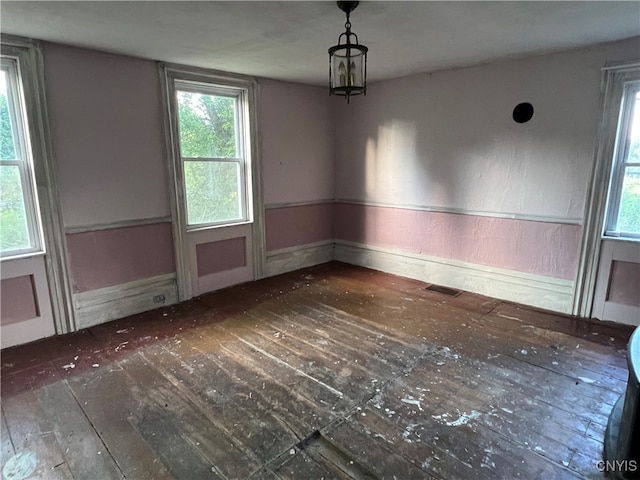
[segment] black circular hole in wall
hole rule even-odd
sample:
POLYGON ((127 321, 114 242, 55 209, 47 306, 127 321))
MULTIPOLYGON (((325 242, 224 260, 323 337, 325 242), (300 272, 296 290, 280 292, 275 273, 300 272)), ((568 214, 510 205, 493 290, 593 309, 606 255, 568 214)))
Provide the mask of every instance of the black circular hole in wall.
POLYGON ((528 122, 533 116, 534 110, 533 106, 529 103, 520 103, 514 108, 512 116, 515 122, 520 124, 528 122))

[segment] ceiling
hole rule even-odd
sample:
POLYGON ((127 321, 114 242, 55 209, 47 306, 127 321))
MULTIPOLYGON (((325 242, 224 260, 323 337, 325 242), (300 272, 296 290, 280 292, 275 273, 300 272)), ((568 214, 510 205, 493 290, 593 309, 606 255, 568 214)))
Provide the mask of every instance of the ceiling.
MULTIPOLYGON (((283 80, 322 85, 328 82, 328 47, 336 43, 338 36, 344 29, 345 17, 333 1, 299 2, 252 2, 238 1, 216 2, 159 1, 121 2, 12 1, 2 0, 0 4, 0 32, 13 34, 122 54, 283 80)), ((503 59, 562 50, 640 35, 640 1, 501 2, 485 1, 413 2, 373 1, 362 2, 351 16, 352 29, 369 48, 368 77, 371 82, 410 74, 447 69, 503 59)))

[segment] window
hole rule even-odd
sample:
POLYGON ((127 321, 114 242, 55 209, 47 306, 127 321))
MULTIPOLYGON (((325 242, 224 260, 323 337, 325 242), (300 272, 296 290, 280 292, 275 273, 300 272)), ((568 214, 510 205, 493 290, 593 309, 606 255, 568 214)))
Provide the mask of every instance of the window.
POLYGON ((34 184, 33 166, 18 64, 16 59, 3 56, 0 61, 0 253, 3 258, 41 252, 43 243, 34 184))
POLYGON ((245 89, 175 80, 175 91, 179 132, 179 150, 182 163, 186 212, 186 223, 188 228, 197 228, 237 223, 249 221, 250 210, 248 206, 246 174, 247 166, 247 137, 245 133, 244 105, 245 89))
POLYGON ((612 237, 640 238, 640 81, 634 81, 625 84, 623 92, 617 132, 609 194, 605 231, 605 235, 612 237))

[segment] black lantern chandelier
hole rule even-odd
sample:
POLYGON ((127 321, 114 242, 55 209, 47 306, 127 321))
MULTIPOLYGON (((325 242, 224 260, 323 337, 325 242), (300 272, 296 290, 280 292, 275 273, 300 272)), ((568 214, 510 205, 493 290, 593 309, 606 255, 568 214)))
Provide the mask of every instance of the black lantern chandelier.
POLYGON ((350 14, 358 5, 359 1, 338 1, 337 6, 346 13, 346 21, 345 25, 346 31, 339 36, 337 45, 328 49, 330 65, 330 95, 336 95, 345 96, 348 102, 351 95, 366 94, 366 68, 368 47, 358 43, 358 38, 356 34, 351 32, 350 14))

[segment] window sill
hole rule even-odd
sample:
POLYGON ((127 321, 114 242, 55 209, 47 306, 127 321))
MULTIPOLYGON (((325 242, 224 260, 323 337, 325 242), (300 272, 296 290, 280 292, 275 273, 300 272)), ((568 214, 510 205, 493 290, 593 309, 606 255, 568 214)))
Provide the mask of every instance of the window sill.
POLYGON ((34 251, 28 252, 12 255, 8 255, 0 257, 0 262, 4 262, 18 260, 23 260, 31 258, 36 257, 44 256, 47 252, 43 250, 41 251, 34 251))
POLYGON ((251 225, 253 222, 253 220, 242 220, 234 223, 214 224, 189 227, 191 226, 186 226, 187 233, 191 233, 210 230, 241 226, 246 225, 251 225))
POLYGON ((605 233, 602 237, 603 240, 616 241, 629 242, 633 242, 640 243, 640 236, 635 237, 627 236, 621 236, 613 234, 607 233, 605 233))

